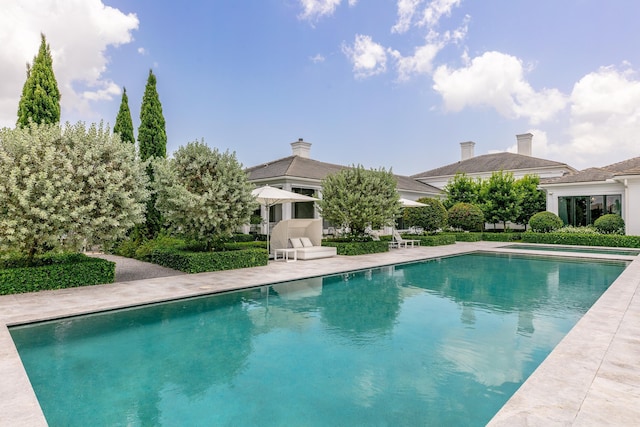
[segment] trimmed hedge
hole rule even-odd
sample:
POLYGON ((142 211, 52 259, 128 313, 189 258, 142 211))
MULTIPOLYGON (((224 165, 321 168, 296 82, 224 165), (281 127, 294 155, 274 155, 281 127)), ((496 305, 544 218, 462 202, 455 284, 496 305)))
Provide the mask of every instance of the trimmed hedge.
POLYGON ((484 232, 486 233, 482 233, 482 240, 486 241, 503 242, 519 241, 522 240, 522 235, 525 233, 519 232, 510 232, 490 233, 484 232))
POLYGON ((403 239, 414 240, 419 240, 421 246, 440 246, 444 245, 455 244, 456 240, 455 235, 445 234, 441 234, 437 235, 402 235, 403 239))
POLYGON ((389 244, 388 240, 372 241, 340 241, 331 239, 333 240, 322 240, 322 246, 337 247, 337 255, 346 255, 348 256, 377 253, 388 252, 389 248, 389 244))
POLYGON ((252 240, 254 241, 247 241, 229 242, 224 244, 223 246, 225 250, 232 250, 257 249, 267 249, 266 241, 258 241, 252 240))
POLYGON ((109 283, 113 283, 115 278, 115 263, 103 259, 90 257, 83 254, 66 254, 68 255, 45 256, 35 260, 40 265, 28 267, 24 266, 24 259, 2 260, 0 268, 0 295, 5 295, 17 293, 33 292, 43 290, 61 289, 73 287, 86 286, 109 283))
POLYGON ((522 234, 522 241, 529 243, 561 244, 568 245, 600 246, 611 247, 619 247, 640 248, 640 236, 632 236, 605 234, 589 234, 567 233, 541 233, 527 232, 522 234))
POLYGON ((170 268, 189 273, 196 273, 245 268, 259 266, 263 266, 268 264, 268 254, 266 249, 250 249, 229 251, 209 252, 192 252, 174 249, 157 249, 151 253, 151 262, 170 268))
POLYGON ((621 216, 616 214, 606 214, 596 219, 593 225, 600 233, 607 234, 619 234, 623 235, 625 231, 625 223, 621 216))
POLYGON ((442 235, 450 235, 455 237, 455 241, 466 242, 477 242, 482 240, 483 234, 482 232, 455 232, 451 233, 449 232, 442 235))

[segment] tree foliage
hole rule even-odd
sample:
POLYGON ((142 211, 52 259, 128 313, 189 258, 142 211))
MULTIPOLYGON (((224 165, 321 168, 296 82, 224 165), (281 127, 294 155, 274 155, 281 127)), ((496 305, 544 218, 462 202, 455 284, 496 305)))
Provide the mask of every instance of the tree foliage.
POLYGON ((468 203, 460 202, 452 206, 448 211, 448 222, 450 226, 456 229, 460 229, 466 231, 482 231, 484 226, 484 215, 479 206, 468 203))
POLYGON ((27 64, 27 77, 24 84, 18 110, 17 126, 24 127, 28 127, 30 120, 36 123, 55 124, 60 122, 60 99, 61 97, 53 70, 53 62, 51 54, 50 47, 46 42, 45 34, 41 34, 41 42, 38 54, 34 57, 33 64, 27 64))
POLYGON ((323 193, 318 205, 324 219, 337 226, 349 229, 351 234, 355 236, 363 236, 367 227, 377 228, 387 225, 391 225, 401 211, 400 197, 396 190, 396 180, 391 171, 387 171, 383 168, 376 170, 366 170, 363 166, 357 165, 327 176, 322 182, 323 193))
POLYGON ((480 195, 481 181, 470 177, 463 173, 458 173, 451 179, 443 189, 447 197, 444 201, 444 206, 448 209, 457 203, 464 203, 477 204, 480 195))
POLYGON ((135 140, 132 120, 130 110, 128 104, 128 97, 126 92, 126 88, 123 88, 123 92, 118 114, 117 115, 113 131, 119 134, 122 141, 132 143, 130 144, 135 144, 135 140))
POLYGON ((492 173, 491 177, 487 180, 483 181, 480 192, 480 197, 482 201, 481 210, 482 208, 486 222, 495 223, 502 222, 505 230, 507 221, 515 222, 521 210, 521 198, 515 187, 515 180, 511 172, 496 171, 492 173))
MULTIPOLYGON (((167 141, 165 120, 162 112, 162 108, 156 88, 156 77, 150 69, 142 103, 140 114, 140 125, 138 129, 138 134, 139 156, 144 161, 155 158, 166 158, 166 147, 167 141)), ((145 224, 139 227, 136 234, 140 235, 144 239, 151 239, 156 238, 162 227, 163 220, 159 212, 156 207, 156 196, 153 192, 147 203, 145 224)), ((153 171, 150 167, 148 171, 150 182, 154 181, 153 171)))
POLYGON ((102 125, 93 125, 86 129, 83 123, 73 125, 39 125, 32 122, 28 128, 0 129, 0 242, 0 249, 17 250, 30 257, 64 245, 75 247, 84 239, 94 243, 123 236, 130 228, 144 220, 144 203, 150 194, 146 189, 148 181, 144 168, 136 159, 134 146, 120 142, 120 138, 102 125))
POLYGON ((520 204, 520 209, 517 216, 515 218, 515 223, 527 225, 529 220, 534 214, 545 211, 546 205, 546 199, 545 192, 538 189, 538 186, 540 181, 538 176, 534 175, 526 175, 515 182, 514 187, 519 196, 520 204))
POLYGON ((563 226, 562 220, 556 214, 547 211, 543 211, 532 215, 529 221, 529 226, 531 231, 539 233, 546 233, 553 232, 559 229, 563 226))
POLYGON ((143 97, 140 114, 140 125, 138 129, 138 138, 140 158, 144 161, 152 157, 165 158, 167 141, 166 130, 166 125, 162 110, 162 106, 156 88, 156 77, 150 69, 143 97))
POLYGON ((157 161, 155 165, 155 178, 154 187, 157 194, 157 207, 173 231, 186 237, 206 243, 209 250, 218 236, 231 234, 238 226, 248 223, 251 214, 257 206, 251 192, 252 186, 247 180, 247 176, 234 153, 224 152, 209 148, 204 142, 193 142, 179 148, 172 159, 157 161))
POLYGON ((437 231, 447 226, 447 211, 440 200, 433 198, 425 198, 427 197, 416 200, 419 202, 428 205, 423 207, 408 207, 404 208, 403 216, 406 225, 410 227, 420 227, 429 232, 437 231))

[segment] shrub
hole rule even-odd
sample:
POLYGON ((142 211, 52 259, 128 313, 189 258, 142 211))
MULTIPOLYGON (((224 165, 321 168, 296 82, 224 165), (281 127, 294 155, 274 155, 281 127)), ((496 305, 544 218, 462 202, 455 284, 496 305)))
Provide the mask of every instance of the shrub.
POLYGON ((358 255, 376 253, 387 252, 389 249, 389 240, 371 241, 355 241, 347 239, 326 239, 322 241, 322 246, 336 247, 338 255, 358 255))
POLYGON ((613 247, 621 247, 640 248, 640 236, 628 236, 616 235, 594 234, 562 233, 557 232, 545 233, 526 232, 522 234, 522 241, 529 243, 559 244, 570 245, 598 246, 613 247))
POLYGON ((145 242, 136 249, 134 258, 145 261, 151 261, 151 254, 156 250, 180 249, 184 248, 186 244, 185 240, 173 237, 165 236, 159 236, 154 239, 145 242))
POLYGON ((60 254, 56 255, 45 255, 33 259, 37 266, 26 266, 26 258, 3 259, 0 268, 0 295, 55 289, 62 289, 72 287, 95 285, 113 282, 115 277, 115 263, 98 258, 89 257, 82 254, 60 254))
POLYGON ((456 239, 455 235, 449 234, 439 234, 435 235, 424 236, 406 235, 402 235, 403 238, 414 240, 419 240, 421 246, 439 246, 444 245, 455 244, 456 239))
POLYGON ((455 237, 455 241, 466 242, 474 242, 481 241, 484 233, 478 232, 454 232, 452 233, 446 233, 443 235, 451 235, 455 237))
POLYGON ((404 209, 403 217, 407 226, 412 227, 422 227, 425 231, 430 232, 442 229, 447 225, 447 212, 445 207, 438 199, 432 198, 421 198, 416 201, 428 205, 423 207, 408 207, 404 209))
POLYGON ((606 214, 596 219, 594 223, 594 227, 601 233, 606 234, 619 234, 624 235, 625 223, 621 216, 616 214, 606 214))
POLYGON ((551 212, 545 211, 533 215, 529 220, 529 225, 532 232, 536 232, 545 233, 552 232, 557 230, 563 226, 562 220, 555 214, 551 212))
POLYGON ((573 226, 567 225, 555 231, 555 232, 560 233, 587 234, 601 234, 592 226, 573 226))
POLYGON ((233 251, 211 252, 192 252, 175 249, 157 249, 151 253, 151 262, 170 268, 189 273, 198 273, 251 267, 260 266, 268 265, 268 252, 264 249, 250 249, 233 251))
POLYGON ((481 209, 477 206, 469 203, 460 202, 451 207, 448 212, 448 221, 450 226, 456 229, 460 229, 466 231, 482 231, 484 224, 484 216, 481 209))
POLYGON ((493 233, 486 233, 486 232, 482 234, 482 240, 487 241, 505 242, 518 241, 522 239, 522 234, 524 233, 519 232, 515 232, 493 233))

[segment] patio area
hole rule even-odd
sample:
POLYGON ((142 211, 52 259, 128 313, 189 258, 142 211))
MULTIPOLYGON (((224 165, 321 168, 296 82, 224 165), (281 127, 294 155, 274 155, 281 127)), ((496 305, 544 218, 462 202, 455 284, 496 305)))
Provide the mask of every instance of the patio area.
MULTIPOLYGON (((635 425, 640 417, 640 263, 640 257, 614 256, 633 261, 623 273, 529 378, 489 424, 494 426, 579 425, 635 425)), ((266 266, 247 269, 156 278, 89 287, 4 296, 0 296, 0 392, 3 398, 0 402, 0 426, 43 426, 47 425, 6 326, 105 310, 201 295, 292 280, 481 250, 514 251, 498 248, 507 244, 499 242, 476 242, 434 247, 421 247, 393 250, 387 253, 347 257, 343 256, 291 263, 271 262, 266 266)), ((613 258, 609 255, 571 254, 576 257, 613 258)))

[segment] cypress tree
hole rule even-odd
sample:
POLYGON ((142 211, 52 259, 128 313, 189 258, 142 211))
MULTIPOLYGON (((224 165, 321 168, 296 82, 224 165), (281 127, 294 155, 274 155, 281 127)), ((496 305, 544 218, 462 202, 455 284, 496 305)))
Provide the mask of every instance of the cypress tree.
POLYGON ((53 70, 53 63, 49 45, 46 42, 45 34, 41 34, 41 44, 37 55, 34 57, 33 64, 27 64, 27 78, 24 84, 21 98, 19 103, 17 125, 21 127, 29 126, 29 119, 36 123, 54 124, 60 122, 60 99, 61 97, 53 70))
MULTIPOLYGON (((150 70, 143 98, 140 114, 140 125, 138 129, 138 133, 139 155, 141 160, 145 161, 153 157, 166 158, 166 145, 167 141, 165 125, 165 120, 162 112, 162 108, 156 88, 156 78, 151 69, 150 70)), ((153 192, 151 197, 147 203, 146 220, 143 231, 143 238, 152 239, 156 237, 162 228, 162 219, 161 215, 155 206, 157 197, 153 192)), ((154 181, 153 170, 150 165, 147 169, 151 183, 154 181)))
POLYGON ((128 104, 128 98, 126 92, 126 88, 123 88, 122 98, 118 114, 116 118, 114 129, 113 128, 114 133, 120 134, 120 137, 123 142, 129 142, 133 144, 135 143, 132 120, 130 110, 128 104))
POLYGON ((151 69, 150 70, 143 98, 140 114, 140 125, 138 131, 138 139, 140 155, 141 160, 145 161, 151 157, 166 157, 166 147, 167 139, 165 127, 165 120, 162 112, 162 108, 156 88, 156 78, 151 69))

